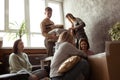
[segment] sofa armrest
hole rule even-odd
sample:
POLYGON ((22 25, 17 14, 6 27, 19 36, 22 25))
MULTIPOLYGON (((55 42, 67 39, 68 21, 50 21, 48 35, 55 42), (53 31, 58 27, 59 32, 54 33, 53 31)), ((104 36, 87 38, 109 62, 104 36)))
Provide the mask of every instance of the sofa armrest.
POLYGON ((107 59, 106 57, 108 68, 108 69, 110 80, 120 80, 120 61, 119 63, 120 57, 120 41, 107 41, 105 47, 106 45, 106 50, 105 50, 107 54, 107 59))
POLYGON ((100 54, 96 54, 88 57, 88 60, 90 64, 91 70, 91 80, 109 80, 108 73, 107 63, 106 58, 106 53, 98 53, 100 54))

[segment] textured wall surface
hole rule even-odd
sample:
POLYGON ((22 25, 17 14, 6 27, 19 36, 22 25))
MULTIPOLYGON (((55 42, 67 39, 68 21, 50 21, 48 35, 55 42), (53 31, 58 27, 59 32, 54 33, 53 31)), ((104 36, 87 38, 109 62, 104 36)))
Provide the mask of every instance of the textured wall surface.
MULTIPOLYGON (((105 41, 111 40, 110 39, 108 33, 108 29, 114 24, 118 21, 120 21, 120 1, 118 0, 64 0, 64 6, 63 4, 64 10, 64 17, 67 13, 71 13, 77 17, 81 18, 86 24, 85 30, 88 37, 91 48, 91 50, 92 50, 96 53, 104 52, 105 50, 105 41)), ((70 24, 66 18, 65 20, 65 26, 68 27, 70 26, 70 24)))

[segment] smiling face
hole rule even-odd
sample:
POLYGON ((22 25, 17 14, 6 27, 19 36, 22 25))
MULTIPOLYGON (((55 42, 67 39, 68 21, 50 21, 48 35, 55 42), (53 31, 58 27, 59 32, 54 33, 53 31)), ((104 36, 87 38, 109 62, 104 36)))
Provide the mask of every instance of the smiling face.
POLYGON ((80 44, 82 50, 88 50, 88 46, 86 42, 84 41, 83 40, 80 44))
POLYGON ((51 7, 47 7, 46 6, 45 11, 46 18, 51 18, 52 14, 52 8, 51 7))
POLYGON ((17 46, 18 48, 18 52, 22 52, 24 48, 24 43, 21 41, 20 40, 17 46))
POLYGON ((85 50, 85 51, 89 49, 90 47, 87 39, 83 38, 82 37, 79 41, 79 49, 81 50, 85 50))
POLYGON ((52 11, 45 11, 45 14, 47 18, 51 18, 52 14, 52 11))

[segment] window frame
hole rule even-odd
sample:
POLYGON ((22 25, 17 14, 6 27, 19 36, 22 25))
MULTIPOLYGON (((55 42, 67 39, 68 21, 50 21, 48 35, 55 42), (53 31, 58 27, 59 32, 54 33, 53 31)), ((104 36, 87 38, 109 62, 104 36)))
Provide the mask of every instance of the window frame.
MULTIPOLYGON (((29 9, 30 11, 29 7, 30 8, 29 4, 29 0, 24 0, 24 7, 25 11, 24 16, 25 14, 25 20, 28 34, 27 37, 27 47, 32 47, 31 44, 31 35, 36 35, 34 34, 39 35, 43 35, 39 32, 30 32, 30 13, 29 9)), ((14 33, 17 32, 18 29, 10 29, 9 26, 9 0, 3 0, 5 1, 4 4, 5 2, 4 7, 5 11, 4 9, 5 13, 4 11, 5 15, 4 13, 4 30, 0 30, 0 33, 3 33, 1 32, 5 33, 9 31, 14 33)), ((61 8, 60 12, 62 13, 61 16, 62 23, 64 24, 63 12, 63 8, 62 4, 63 6, 62 0, 45 0, 45 7, 49 5, 47 4, 52 2, 53 3, 60 3, 61 4, 61 8)), ((1 34, 0 36, 1 38, 1 34)), ((6 45, 5 47, 7 47, 6 45)))

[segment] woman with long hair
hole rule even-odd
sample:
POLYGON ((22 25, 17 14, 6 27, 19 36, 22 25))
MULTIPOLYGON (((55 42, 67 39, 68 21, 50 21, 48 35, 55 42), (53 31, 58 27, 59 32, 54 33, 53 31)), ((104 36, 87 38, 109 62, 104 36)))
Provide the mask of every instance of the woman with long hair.
POLYGON ((20 39, 19 39, 15 41, 13 47, 13 51, 10 55, 9 58, 10 72, 11 73, 18 73, 25 72, 29 74, 30 76, 29 75, 29 80, 38 80, 47 76, 48 75, 46 71, 44 70, 39 69, 34 71, 32 71, 32 66, 29 60, 28 56, 24 51, 24 44, 22 40, 20 39))
POLYGON ((77 49, 74 45, 74 39, 72 35, 71 35, 69 31, 66 31, 62 32, 59 36, 59 37, 55 47, 55 52, 51 62, 50 71, 50 76, 51 80, 77 80, 79 76, 81 79, 80 75, 83 75, 85 79, 87 79, 89 74, 89 65, 86 59, 87 59, 87 55, 84 54, 81 50, 77 49), (62 73, 58 72, 58 70, 60 66, 64 61, 70 57, 72 56, 77 56, 81 57, 81 59, 76 65, 75 64, 73 68, 68 71, 64 73, 62 73))

